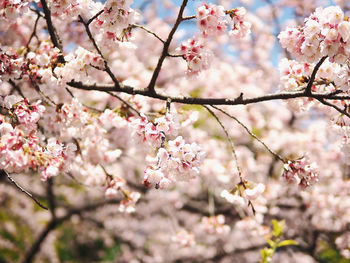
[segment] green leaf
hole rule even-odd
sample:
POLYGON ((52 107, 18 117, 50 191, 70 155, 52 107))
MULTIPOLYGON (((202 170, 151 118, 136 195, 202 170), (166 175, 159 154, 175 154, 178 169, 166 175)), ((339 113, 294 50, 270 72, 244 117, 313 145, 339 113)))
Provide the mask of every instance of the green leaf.
POLYGON ((269 245, 271 248, 276 246, 276 242, 270 239, 267 239, 266 241, 269 245))
POLYGON ((285 225, 285 221, 283 220, 278 222, 277 220, 273 220, 271 221, 273 228, 273 229, 272 233, 274 237, 279 237, 281 236, 285 225))
POLYGON ((284 240, 280 242, 279 242, 277 246, 278 247, 282 247, 290 245, 299 245, 297 244, 299 243, 294 240, 284 240))

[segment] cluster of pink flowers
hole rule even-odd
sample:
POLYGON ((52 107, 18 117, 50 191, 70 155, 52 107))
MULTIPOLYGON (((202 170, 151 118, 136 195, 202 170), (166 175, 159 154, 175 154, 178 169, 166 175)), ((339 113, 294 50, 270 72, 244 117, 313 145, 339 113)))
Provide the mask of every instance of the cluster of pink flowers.
POLYGON ((284 165, 284 171, 282 175, 282 176, 286 181, 287 183, 292 184, 296 184, 302 189, 304 189, 312 185, 318 181, 317 165, 315 162, 311 163, 305 158, 307 157, 303 157, 296 160, 290 161, 284 165))
POLYGON ((237 184, 235 188, 234 189, 230 191, 224 190, 221 192, 221 197, 225 199, 226 199, 227 202, 243 207, 248 205, 249 200, 254 200, 261 196, 264 192, 266 187, 263 183, 256 184, 251 182, 246 181, 243 187, 242 183, 237 184))
POLYGON ((28 1, 26 0, 0 0, 0 8, 1 6, 0 12, 0 16, 2 16, 8 19, 12 20, 16 19, 22 12, 22 14, 27 11, 28 7, 28 1))
POLYGON ((225 222, 225 216, 223 215, 216 215, 218 216, 203 217, 201 221, 200 227, 207 233, 211 235, 219 234, 225 234, 229 233, 230 229, 230 226, 226 225, 225 222))
POLYGON ((132 1, 128 0, 124 1, 111 0, 107 0, 104 7, 104 11, 93 23, 94 27, 100 31, 102 31, 102 35, 103 35, 102 39, 104 38, 116 41, 122 41, 126 38, 130 37, 130 33, 127 29, 129 25, 135 23, 135 15, 137 15, 134 10, 130 6, 132 1))
POLYGON ((318 7, 311 16, 305 19, 304 24, 301 28, 288 28, 279 34, 280 44, 300 60, 298 61, 317 62, 322 56, 328 56, 331 62, 341 63, 345 63, 348 59, 350 55, 350 43, 349 39, 350 35, 350 22, 346 20, 343 11, 337 6, 331 6, 326 8, 318 7))
POLYGON ((251 25, 245 18, 246 12, 245 8, 241 7, 225 11, 223 6, 205 3, 197 8, 196 16, 198 27, 201 33, 198 37, 194 37, 182 43, 178 51, 187 61, 187 73, 194 75, 199 73, 204 70, 208 69, 213 55, 211 51, 207 46, 208 37, 220 35, 225 33, 228 25, 232 28, 229 34, 242 38, 249 34, 251 25), (229 19, 226 15, 229 15, 229 19))
POLYGON ((188 67, 187 73, 192 74, 197 74, 203 70, 204 70, 208 69, 213 55, 211 51, 205 47, 204 43, 201 39, 193 38, 193 39, 186 40, 188 41, 182 43, 179 49, 179 53, 184 56, 187 62, 187 69, 188 67))
POLYGON ((251 24, 245 20, 246 13, 246 9, 242 7, 237 8, 225 11, 223 6, 212 4, 207 4, 205 3, 197 9, 196 17, 198 21, 197 24, 199 29, 204 37, 211 36, 219 35, 225 33, 228 24, 231 27, 230 34, 241 38, 246 36, 250 31, 251 24), (226 15, 231 16, 228 19, 226 15))
POLYGON ((137 192, 131 192, 128 190, 124 189, 126 183, 124 179, 117 177, 114 178, 110 175, 107 177, 108 183, 107 187, 105 191, 105 197, 109 199, 118 197, 118 193, 122 194, 123 198, 120 203, 119 207, 119 211, 121 212, 132 213, 136 211, 135 207, 137 202, 140 198, 141 194, 137 192))
POLYGON ((335 243, 338 249, 339 249, 342 256, 348 259, 350 259, 350 232, 347 232, 343 234, 336 238, 335 243))
POLYGON ((240 38, 242 38, 246 36, 250 33, 251 24, 247 21, 246 20, 246 9, 243 7, 240 7, 233 9, 226 12, 231 18, 233 20, 229 22, 232 24, 232 29, 230 32, 231 35, 236 36, 240 38))
POLYGON ((194 235, 186 230, 182 229, 182 230, 177 231, 176 235, 172 237, 172 241, 178 245, 180 247, 192 247, 196 244, 194 235))
POLYGON ((131 192, 123 191, 124 195, 125 195, 124 199, 120 202, 119 209, 120 212, 132 213, 136 211, 135 208, 135 206, 138 200, 140 199, 141 195, 140 193, 136 192, 131 192))
POLYGON ((65 57, 66 62, 64 65, 56 67, 54 71, 58 78, 60 83, 64 85, 71 80, 89 82, 89 76, 93 72, 94 68, 103 69, 104 65, 102 58, 97 54, 87 50, 81 47, 78 47, 75 52, 74 55, 70 55, 65 57))
POLYGON ((13 116, 11 120, 7 121, 3 117, 0 126, 0 151, 1 155, 0 162, 0 168, 4 169, 8 172, 26 172, 29 168, 39 171, 42 180, 46 180, 52 176, 56 176, 59 172, 69 168, 69 164, 68 159, 72 158, 76 149, 75 145, 71 143, 66 146, 61 145, 55 138, 50 138, 45 146, 41 146, 45 142, 41 142, 37 133, 37 123, 46 108, 38 102, 30 105, 26 99, 16 102, 15 98, 9 96, 4 98, 4 106, 7 107, 13 116))
POLYGON ((177 130, 179 129, 179 125, 174 115, 168 113, 165 116, 155 119, 154 122, 149 121, 147 117, 143 114, 141 114, 141 117, 136 119, 131 122, 131 126, 133 129, 133 136, 136 140, 144 142, 148 142, 150 146, 160 148, 165 139, 165 136, 177 136, 177 130))
POLYGON ((11 78, 19 78, 21 74, 21 68, 23 61, 23 59, 18 56, 18 55, 11 52, 2 52, 0 48, 0 82, 9 80, 11 78))
POLYGON ((171 186, 174 181, 187 181, 195 177, 199 172, 199 167, 205 154, 196 143, 189 144, 180 136, 173 140, 168 142, 166 148, 159 148, 157 155, 157 157, 150 166, 146 168, 145 172, 144 181, 144 185, 156 185, 156 187, 167 188, 171 186))
POLYGON ((226 25, 227 21, 225 18, 225 11, 223 6, 216 5, 212 4, 207 4, 205 3, 197 9, 196 17, 197 19, 197 24, 200 31, 202 32, 203 36, 213 36, 221 34, 225 32, 226 30, 226 25))
POLYGON ((73 17, 78 15, 85 9, 83 8, 88 9, 88 3, 91 1, 81 0, 62 1, 60 0, 49 0, 48 3, 51 11, 54 15, 66 17, 66 16, 71 17, 73 17))

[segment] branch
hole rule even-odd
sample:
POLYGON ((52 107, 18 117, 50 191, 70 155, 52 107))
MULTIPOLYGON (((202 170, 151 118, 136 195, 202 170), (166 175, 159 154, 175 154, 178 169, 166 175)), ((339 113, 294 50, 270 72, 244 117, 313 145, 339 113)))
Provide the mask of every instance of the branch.
POLYGON ((94 21, 92 20, 94 20, 100 15, 104 12, 104 9, 101 10, 92 17, 86 22, 88 26, 89 25, 94 21))
POLYGON ((325 56, 320 59, 320 60, 316 65, 312 73, 309 81, 308 82, 307 86, 305 90, 305 94, 307 95, 311 95, 312 91, 313 82, 314 82, 317 72, 320 67, 325 60, 326 60, 327 56, 325 56))
POLYGON ((40 247, 43 242, 51 231, 55 229, 58 226, 63 223, 67 220, 71 218, 72 215, 78 214, 78 215, 84 212, 91 211, 103 206, 107 204, 115 204, 120 202, 120 200, 118 199, 109 199, 111 200, 106 200, 94 203, 79 207, 70 209, 68 211, 64 216, 54 218, 53 216, 51 220, 49 223, 48 223, 44 230, 40 233, 38 237, 30 248, 26 253, 22 263, 28 263, 32 262, 36 254, 40 251, 40 247))
POLYGON ((115 76, 112 72, 108 65, 107 61, 103 55, 94 38, 93 37, 91 32, 89 28, 89 24, 83 20, 83 19, 79 14, 79 20, 84 26, 89 38, 93 44, 93 45, 98 53, 100 55, 104 62, 105 70, 111 78, 114 84, 114 88, 118 90, 120 90, 120 86, 119 82, 115 76))
POLYGON ((47 182, 47 196, 49 205, 49 209, 51 213, 53 219, 54 218, 55 220, 56 216, 55 211, 56 206, 56 202, 54 193, 53 188, 54 183, 53 178, 49 178, 47 182))
POLYGON ((334 108, 335 109, 339 112, 345 115, 350 118, 350 114, 345 110, 343 110, 337 106, 324 100, 325 99, 318 99, 318 101, 319 101, 323 104, 334 108))
POLYGON ((173 37, 179 25, 183 19, 182 15, 187 4, 188 0, 184 0, 181 6, 179 11, 178 16, 173 27, 170 32, 167 39, 164 43, 163 50, 156 67, 153 73, 152 77, 148 86, 147 89, 151 94, 156 94, 155 89, 156 80, 157 80, 159 74, 164 60, 168 54, 168 50, 173 37))
POLYGON ((151 34, 159 40, 164 44, 165 42, 165 40, 164 40, 159 36, 157 34, 141 25, 135 24, 133 24, 132 27, 134 28, 136 27, 142 29, 150 34, 151 34))
POLYGON ((251 131, 250 132, 249 128, 245 125, 239 120, 235 117, 236 116, 231 115, 225 111, 215 106, 212 106, 212 107, 221 112, 227 116, 233 119, 247 131, 247 133, 259 142, 274 156, 278 159, 283 162, 285 162, 284 158, 281 157, 281 156, 271 149, 259 138, 251 131))
POLYGON ((48 31, 50 35, 51 40, 54 46, 58 48, 59 49, 61 54, 58 57, 58 62, 63 63, 65 63, 65 60, 63 54, 63 49, 62 44, 58 36, 55 28, 53 25, 51 17, 51 13, 45 0, 40 0, 43 10, 45 14, 45 19, 47 23, 48 31))
POLYGON ((2 170, 0 170, 0 176, 7 176, 7 177, 13 185, 15 185, 19 190, 25 194, 34 201, 37 205, 46 210, 48 210, 48 208, 43 205, 30 193, 18 184, 6 171, 2 170))
MULTIPOLYGON (((209 98, 179 97, 174 97, 150 92, 152 91, 136 89, 132 87, 128 86, 122 86, 121 90, 117 91, 133 95, 140 95, 165 101, 169 99, 173 102, 177 103, 197 105, 244 105, 261 102, 267 101, 278 100, 282 100, 305 97, 310 98, 319 99, 342 100, 349 100, 350 96, 348 95, 343 96, 337 95, 333 93, 317 93, 305 94, 305 91, 300 91, 291 93, 289 92, 284 92, 264 95, 259 97, 249 98, 243 98, 243 93, 238 96, 238 97, 230 99, 231 98, 209 98)), ((99 84, 87 85, 80 82, 75 82, 74 80, 67 83, 70 86, 78 89, 87 90, 101 91, 106 92, 106 91, 115 92, 114 85, 106 84, 99 84)))
MULTIPOLYGON (((240 185, 242 185, 246 190, 246 181, 243 180, 241 169, 239 165, 238 158, 235 150, 235 146, 232 140, 223 124, 215 114, 209 107, 206 106, 202 106, 207 109, 211 115, 215 118, 220 125, 224 131, 227 138, 230 143, 233 156, 235 160, 238 173, 240 180, 240 185)), ((251 206, 253 214, 255 215, 256 211, 252 202, 250 201, 252 200, 248 200, 248 206, 251 206)))
POLYGON ((106 93, 110 94, 109 95, 114 97, 121 101, 123 103, 132 110, 139 116, 141 117, 141 113, 129 103, 123 99, 119 96, 111 92, 106 91, 106 93))

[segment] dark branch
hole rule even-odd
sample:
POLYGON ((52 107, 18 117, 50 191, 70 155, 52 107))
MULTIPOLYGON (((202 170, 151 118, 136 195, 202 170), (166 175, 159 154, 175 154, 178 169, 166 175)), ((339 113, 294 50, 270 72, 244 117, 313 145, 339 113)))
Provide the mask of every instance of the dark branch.
POLYGON ((18 189, 29 197, 38 205, 42 208, 46 210, 48 210, 48 208, 43 205, 30 193, 18 184, 6 171, 2 170, 0 170, 0 176, 7 176, 7 177, 13 185, 15 185, 18 189))
POLYGON ((305 94, 307 95, 311 95, 312 91, 313 82, 314 82, 317 72, 320 67, 325 60, 326 60, 327 56, 322 57, 321 59, 316 65, 312 73, 309 81, 308 82, 307 86, 305 90, 305 94))
MULTIPOLYGON (((204 98, 182 97, 173 97, 160 94, 156 94, 151 92, 147 90, 141 90, 128 86, 123 86, 120 92, 121 92, 133 95, 140 95, 165 101, 169 99, 173 102, 178 103, 188 104, 205 105, 244 105, 261 102, 275 100, 283 100, 296 98, 300 98, 304 97, 317 99, 344 100, 349 100, 350 96, 346 95, 341 96, 333 93, 317 93, 305 94, 305 91, 301 91, 290 93, 286 92, 282 93, 269 94, 258 97, 250 98, 243 98, 243 94, 237 97, 232 99, 226 98, 204 98)), ((107 84, 103 85, 97 84, 90 85, 86 85, 81 82, 72 81, 67 83, 70 86, 79 89, 86 90, 90 90, 107 92, 115 92, 114 85, 107 84)))
POLYGON ((63 63, 65 63, 65 60, 63 54, 63 49, 62 44, 58 36, 55 28, 52 22, 51 16, 51 12, 45 0, 40 0, 41 4, 42 4, 43 10, 45 14, 45 18, 52 43, 53 43, 53 45, 59 49, 61 54, 58 57, 58 62, 63 63))
POLYGON ((93 37, 91 32, 89 28, 89 24, 83 20, 83 19, 79 14, 79 20, 84 26, 89 38, 91 41, 96 50, 103 60, 104 62, 105 69, 104 69, 111 78, 114 84, 114 88, 118 90, 120 90, 120 86, 119 82, 116 77, 111 70, 108 65, 107 61, 104 57, 94 38, 93 37))
POLYGON ((184 0, 181 6, 179 11, 178 16, 173 27, 170 32, 167 39, 164 43, 163 50, 156 67, 153 73, 152 77, 148 86, 147 89, 150 93, 155 94, 155 87, 156 81, 160 72, 164 59, 166 58, 168 54, 168 50, 173 37, 179 25, 183 19, 183 13, 188 1, 189 0, 184 0))

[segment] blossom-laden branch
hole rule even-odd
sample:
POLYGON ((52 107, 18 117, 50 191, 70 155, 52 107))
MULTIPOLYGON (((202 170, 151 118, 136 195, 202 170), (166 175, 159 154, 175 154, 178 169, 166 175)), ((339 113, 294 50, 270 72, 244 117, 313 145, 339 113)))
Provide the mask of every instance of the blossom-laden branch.
POLYGON ((58 62, 63 63, 65 63, 65 60, 63 54, 63 47, 60 39, 54 26, 52 22, 51 12, 45 0, 40 0, 45 15, 45 19, 47 24, 49 34, 52 42, 54 46, 60 50, 60 53, 58 57, 58 62))

